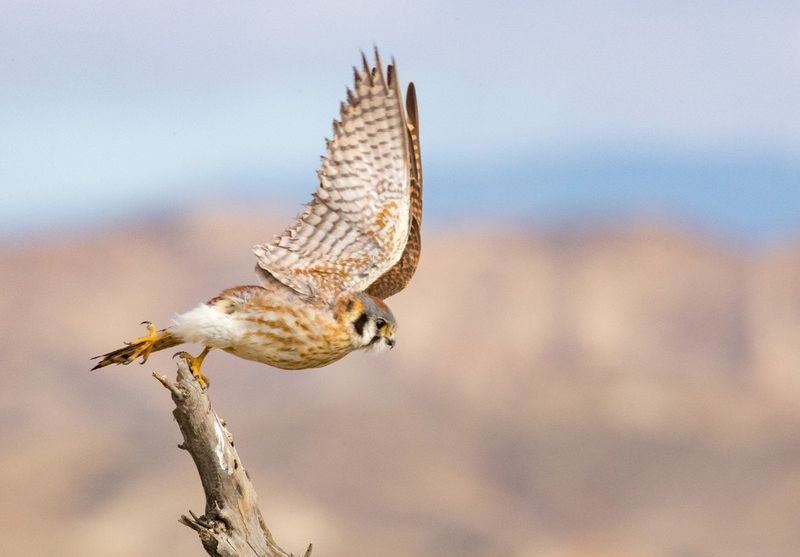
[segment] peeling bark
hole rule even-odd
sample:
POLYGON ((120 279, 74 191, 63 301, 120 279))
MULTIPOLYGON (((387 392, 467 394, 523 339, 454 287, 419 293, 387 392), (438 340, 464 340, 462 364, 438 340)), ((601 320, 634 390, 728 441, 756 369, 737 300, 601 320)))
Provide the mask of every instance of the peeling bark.
MULTIPOLYGON (((189 510, 189 516, 183 515, 180 522, 196 531, 207 553, 213 557, 240 557, 247 556, 270 557, 294 557, 277 545, 265 523, 258 505, 256 492, 234 446, 233 438, 222 419, 215 412, 207 395, 190 371, 186 361, 180 359, 175 383, 156 373, 152 374, 170 392, 176 407, 173 413, 185 441, 178 446, 190 453, 199 473, 206 499, 205 513, 198 517, 189 510)), ((306 557, 310 556, 312 545, 305 552, 306 557)))

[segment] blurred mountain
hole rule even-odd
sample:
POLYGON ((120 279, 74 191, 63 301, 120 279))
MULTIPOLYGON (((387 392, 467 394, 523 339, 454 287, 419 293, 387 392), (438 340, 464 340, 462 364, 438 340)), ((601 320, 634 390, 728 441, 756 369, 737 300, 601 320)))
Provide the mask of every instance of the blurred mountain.
MULTIPOLYGON (((389 301, 400 323, 398 346, 388 355, 355 354, 323 370, 285 373, 214 351, 205 364, 215 406, 226 419, 258 491, 267 521, 281 546, 299 553, 312 540, 319 555, 588 556, 794 556, 800 552, 800 436, 800 243, 760 252, 738 250, 703 235, 653 223, 552 231, 499 228, 490 224, 428 228, 421 267, 409 288, 389 301)), ((181 513, 204 510, 202 492, 189 456, 174 447, 181 437, 172 419, 169 394, 149 376, 152 371, 172 372, 170 354, 156 353, 147 364, 89 373, 89 358, 140 334, 144 318, 160 324, 228 286, 255 281, 249 246, 270 237, 290 216, 266 218, 253 208, 204 209, 167 219, 18 242, 0 247, 0 313, 5 319, 0 398, 0 490, 3 494, 4 555, 118 556, 203 554, 195 534, 176 522, 181 513)))

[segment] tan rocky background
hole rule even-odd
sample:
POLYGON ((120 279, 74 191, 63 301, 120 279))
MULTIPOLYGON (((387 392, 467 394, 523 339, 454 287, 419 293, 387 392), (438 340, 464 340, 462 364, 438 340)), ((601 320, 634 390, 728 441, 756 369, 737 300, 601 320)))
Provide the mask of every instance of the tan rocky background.
MULTIPOLYGON (((427 227, 422 265, 409 288, 389 301, 401 325, 398 346, 388 355, 355 354, 324 370, 286 373, 214 352, 205 363, 216 408, 227 421, 260 496, 262 510, 280 545, 297 553, 313 540, 317 556, 388 555, 599 557, 797 556, 800 546, 800 240, 758 250, 739 248, 702 232, 664 224, 633 223, 557 231, 486 224, 427 227)), ((128 221, 87 231, 6 240, 0 248, 0 314, 4 323, 0 366, 0 482, 3 555, 110 556, 203 555, 195 534, 176 522, 188 509, 202 513, 203 496, 190 457, 175 448, 181 437, 172 418, 170 397, 149 373, 175 370, 169 354, 155 354, 147 364, 89 373, 89 358, 141 333, 140 320, 160 323, 231 285, 255 281, 248 246, 265 239, 288 219, 288 213, 267 220, 254 208, 201 209, 148 223, 128 221)))

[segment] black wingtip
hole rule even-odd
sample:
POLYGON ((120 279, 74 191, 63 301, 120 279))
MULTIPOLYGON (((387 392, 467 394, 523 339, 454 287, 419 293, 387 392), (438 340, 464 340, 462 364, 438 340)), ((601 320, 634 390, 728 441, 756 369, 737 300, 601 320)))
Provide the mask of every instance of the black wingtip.
POLYGON ((369 81, 369 86, 373 86, 374 84, 372 72, 369 65, 366 57, 363 51, 360 51, 362 61, 363 71, 369 81))
POLYGON ((373 74, 377 74, 379 76, 381 84, 386 88, 387 86, 386 76, 385 76, 377 46, 373 45, 374 51, 375 62, 375 66, 373 70, 373 74))
POLYGON ((406 93, 406 111, 409 118, 414 122, 416 127, 418 124, 418 110, 415 86, 413 82, 410 82, 407 88, 406 93))

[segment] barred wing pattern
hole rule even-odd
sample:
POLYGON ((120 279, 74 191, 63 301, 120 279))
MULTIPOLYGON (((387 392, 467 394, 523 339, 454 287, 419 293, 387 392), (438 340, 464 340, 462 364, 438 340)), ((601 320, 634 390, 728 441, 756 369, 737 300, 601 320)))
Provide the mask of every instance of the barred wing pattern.
POLYGON ((406 95, 406 107, 408 138, 411 149, 410 185, 411 193, 411 208, 409 233, 405 249, 401 258, 393 267, 368 287, 367 293, 382 299, 386 299, 400 291, 408 284, 416 269, 420 255, 421 249, 422 201, 422 176, 421 155, 419 143, 419 118, 414 84, 410 83, 406 95))
POLYGON ((375 68, 370 69, 362 55, 363 68, 355 71, 355 92, 348 90, 346 103, 342 103, 340 121, 333 121, 334 136, 327 144, 327 152, 319 172, 319 185, 313 197, 295 223, 268 243, 253 247, 259 267, 301 294, 332 303, 340 294, 364 290, 399 261, 405 249, 410 225, 412 159, 406 121, 394 65, 389 65, 385 74, 376 51, 375 68))

